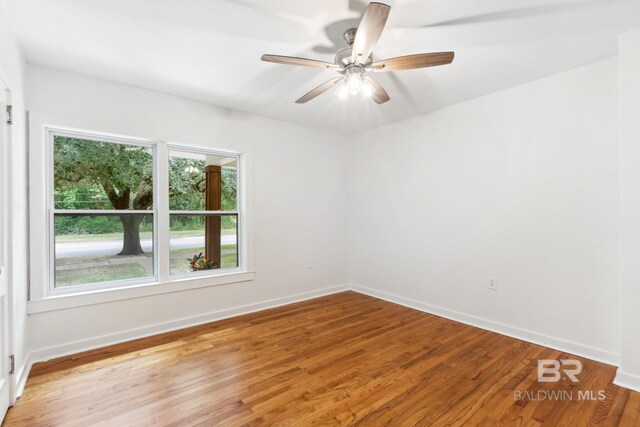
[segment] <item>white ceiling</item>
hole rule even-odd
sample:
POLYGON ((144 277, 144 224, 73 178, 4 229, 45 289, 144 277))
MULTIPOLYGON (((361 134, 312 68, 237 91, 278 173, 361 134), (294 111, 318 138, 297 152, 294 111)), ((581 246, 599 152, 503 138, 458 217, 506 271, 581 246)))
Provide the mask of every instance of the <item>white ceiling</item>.
POLYGON ((617 54, 617 34, 640 26, 640 0, 388 0, 392 8, 387 27, 374 54, 377 59, 413 53, 452 50, 457 54, 453 64, 429 69, 375 74, 391 95, 391 102, 381 106, 359 99, 341 101, 330 92, 304 105, 294 104, 295 99, 317 85, 332 78, 336 72, 264 63, 259 60, 263 53, 300 56, 332 61, 334 52, 345 46, 340 34, 358 22, 367 1, 351 0, 3 0, 6 4, 18 37, 28 61, 109 79, 248 112, 314 127, 349 133, 395 121, 566 70, 617 54))

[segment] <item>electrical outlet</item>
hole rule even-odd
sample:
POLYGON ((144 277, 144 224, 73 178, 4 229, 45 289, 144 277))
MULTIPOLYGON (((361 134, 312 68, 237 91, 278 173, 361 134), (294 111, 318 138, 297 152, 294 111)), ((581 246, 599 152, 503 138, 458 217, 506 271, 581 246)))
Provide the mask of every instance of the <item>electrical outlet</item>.
POLYGON ((306 269, 310 269, 309 270, 313 268, 312 265, 312 260, 309 258, 308 260, 307 258, 306 269))
POLYGON ((491 290, 497 290, 497 278, 495 277, 490 277, 488 278, 489 284, 488 288, 491 290))

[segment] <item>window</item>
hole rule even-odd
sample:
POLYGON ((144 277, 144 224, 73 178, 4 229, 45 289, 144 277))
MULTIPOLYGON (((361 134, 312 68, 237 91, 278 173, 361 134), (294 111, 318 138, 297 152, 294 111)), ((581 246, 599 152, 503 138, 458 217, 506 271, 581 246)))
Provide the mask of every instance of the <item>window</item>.
POLYGON ((222 155, 204 154, 182 151, 171 151, 169 157, 169 194, 171 243, 170 245, 171 275, 182 276, 196 269, 225 269, 238 267, 237 158, 222 155), (197 260, 202 255, 201 261, 197 260), (188 263, 184 261, 191 259, 188 263))
POLYGON ((154 150, 152 146, 135 145, 118 141, 98 141, 79 136, 53 134, 53 209, 52 222, 54 250, 53 288, 58 289, 93 284, 155 278, 153 226, 155 222, 154 197, 154 150))
POLYGON ((238 178, 240 155, 87 133, 51 130, 49 134, 51 179, 50 184, 50 293, 74 293, 82 291, 216 275, 240 270, 240 204, 238 178))

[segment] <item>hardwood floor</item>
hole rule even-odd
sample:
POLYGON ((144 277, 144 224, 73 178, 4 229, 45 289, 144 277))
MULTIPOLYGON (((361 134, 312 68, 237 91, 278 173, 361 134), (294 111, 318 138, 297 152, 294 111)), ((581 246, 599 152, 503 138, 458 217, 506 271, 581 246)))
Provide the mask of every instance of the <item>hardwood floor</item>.
POLYGON ((556 383, 537 383, 537 359, 570 359, 574 356, 465 325, 352 292, 347 292, 96 350, 35 365, 23 396, 7 414, 4 426, 85 425, 123 426, 258 425, 412 425, 435 426, 447 425, 588 426, 640 426, 640 394, 612 385, 616 368, 578 357, 584 366, 577 385, 566 379, 556 383), (579 400, 577 391, 605 391, 605 400, 579 400), (540 392, 554 392, 566 400, 538 400, 540 392), (514 392, 530 392, 529 399, 515 400, 514 392))

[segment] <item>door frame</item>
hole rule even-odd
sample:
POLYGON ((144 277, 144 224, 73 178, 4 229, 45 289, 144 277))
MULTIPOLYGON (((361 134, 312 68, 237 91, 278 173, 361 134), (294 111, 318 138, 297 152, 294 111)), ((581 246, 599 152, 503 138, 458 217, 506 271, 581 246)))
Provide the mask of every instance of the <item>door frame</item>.
MULTIPOLYGON (((6 124, 5 127, 5 140, 4 147, 0 147, 0 158, 4 163, 2 169, 4 172, 1 182, 4 188, 0 190, 0 209, 4 209, 0 226, 4 228, 3 232, 5 249, 4 254, 7 279, 7 317, 6 334, 7 356, 15 355, 14 340, 14 320, 13 263, 14 257, 10 248, 13 241, 13 222, 12 211, 7 207, 13 196, 13 162, 9 161, 12 154, 13 133, 11 125, 6 124)), ((17 374, 19 370, 18 361, 14 359, 14 374, 8 375, 9 391, 9 406, 13 406, 17 398, 16 394, 17 390, 17 374)), ((0 91, 4 91, 7 105, 12 105, 12 94, 11 87, 1 73, 0 75, 0 91)), ((6 120, 6 112, 1 112, 2 120, 6 120)), ((12 113, 12 122, 15 123, 15 109, 12 113)))

